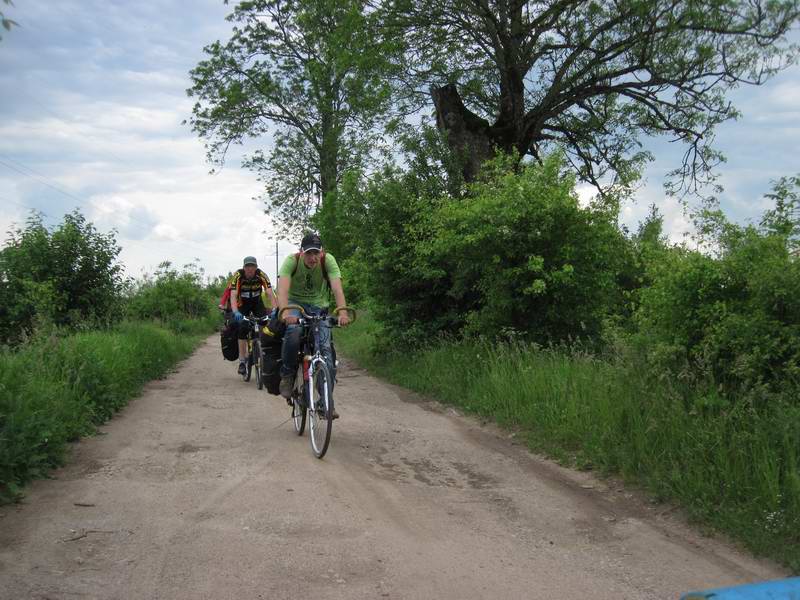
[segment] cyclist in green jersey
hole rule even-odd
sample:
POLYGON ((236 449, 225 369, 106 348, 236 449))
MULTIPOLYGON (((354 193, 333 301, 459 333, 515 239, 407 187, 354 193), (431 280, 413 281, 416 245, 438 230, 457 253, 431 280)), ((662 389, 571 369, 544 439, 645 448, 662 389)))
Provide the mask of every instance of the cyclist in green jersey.
MULTIPOLYGON (((308 314, 319 314, 329 309, 329 292, 333 292, 337 308, 346 307, 346 302, 341 280, 341 272, 333 255, 324 252, 320 236, 312 232, 303 237, 299 253, 286 257, 279 270, 278 303, 280 309, 290 305, 300 305, 308 314)), ((290 398, 294 384, 301 333, 298 323, 299 311, 286 311, 283 317, 288 326, 283 341, 280 392, 286 399, 290 398)), ((330 328, 321 328, 320 350, 334 378, 336 366, 332 357, 330 328)), ((348 313, 344 311, 339 314, 339 326, 348 326, 350 320, 348 313)))

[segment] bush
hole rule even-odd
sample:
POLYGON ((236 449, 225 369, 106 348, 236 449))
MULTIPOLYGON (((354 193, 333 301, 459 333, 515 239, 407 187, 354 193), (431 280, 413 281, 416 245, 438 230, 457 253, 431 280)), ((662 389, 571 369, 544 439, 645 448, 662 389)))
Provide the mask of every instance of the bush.
POLYGON ((547 343, 579 338, 596 339, 606 316, 615 310, 619 297, 617 280, 621 265, 620 258, 626 242, 616 227, 616 205, 580 206, 574 190, 575 180, 569 176, 562 176, 562 161, 558 155, 552 155, 541 165, 524 166, 518 173, 510 170, 514 160, 499 159, 485 165, 481 181, 472 185, 466 198, 445 200, 434 215, 436 234, 424 247, 429 263, 444 269, 451 283, 445 301, 467 308, 465 332, 491 334, 510 329, 538 342, 547 343))
POLYGON ((650 358, 653 368, 696 384, 705 386, 728 398, 746 395, 759 406, 777 398, 787 398, 796 403, 800 386, 800 263, 794 255, 794 227, 777 222, 787 217, 785 207, 768 212, 761 225, 744 227, 728 223, 719 212, 705 214, 706 231, 712 232, 717 256, 679 247, 664 254, 661 260, 650 265, 649 274, 653 284, 641 291, 641 305, 636 316, 639 327, 637 342, 650 358))
POLYGON ((86 323, 92 324, 106 323, 111 315, 118 310, 123 288, 122 267, 116 260, 120 250, 113 233, 101 234, 76 211, 65 216, 63 221, 57 228, 49 229, 44 226, 41 215, 33 214, 27 221, 25 228, 12 231, 6 245, 0 252, 0 342, 13 344, 17 343, 32 331, 38 320, 70 328, 86 323))
POLYGON ((435 320, 434 312, 440 309, 436 303, 438 289, 435 275, 427 265, 419 262, 417 247, 430 233, 429 208, 434 200, 416 194, 416 180, 412 174, 402 174, 395 170, 388 169, 365 182, 354 176, 346 178, 336 195, 337 205, 351 207, 347 210, 356 216, 351 221, 351 255, 342 262, 348 278, 348 298, 362 309, 367 304, 372 307, 377 318, 387 323, 402 343, 423 333, 424 327, 414 323, 424 313, 428 319, 435 320))
POLYGON ((131 318, 143 320, 156 320, 166 324, 189 319, 206 319, 212 314, 219 299, 216 295, 217 287, 206 289, 202 282, 202 270, 194 265, 187 265, 181 272, 174 268, 169 261, 161 262, 154 276, 145 276, 143 280, 137 283, 128 301, 128 314, 131 318))
POLYGON ((615 203, 581 208, 574 192, 574 179, 562 176, 562 161, 553 155, 542 165, 528 165, 517 172, 512 169, 513 159, 501 158, 486 165, 482 180, 468 187, 464 197, 451 197, 435 186, 438 196, 429 195, 429 183, 421 182, 414 173, 387 172, 362 186, 342 186, 338 195, 340 201, 361 206, 362 224, 348 268, 353 272, 360 296, 368 297, 372 313, 400 343, 417 343, 440 333, 497 335, 512 331, 543 343, 579 338, 597 338, 604 319, 622 303, 619 279, 629 244, 617 228, 615 203))

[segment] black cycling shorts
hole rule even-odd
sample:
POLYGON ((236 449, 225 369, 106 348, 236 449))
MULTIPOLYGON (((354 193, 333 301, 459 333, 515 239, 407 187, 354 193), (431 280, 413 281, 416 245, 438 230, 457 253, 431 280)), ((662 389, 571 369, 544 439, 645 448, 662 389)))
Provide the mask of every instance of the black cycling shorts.
MULTIPOLYGON (((262 317, 267 315, 267 310, 260 298, 252 302, 244 302, 240 303, 239 310, 245 317, 249 316, 252 311, 253 316, 262 317)), ((237 339, 247 339, 248 329, 252 328, 252 324, 245 321, 240 321, 238 324, 237 339)))

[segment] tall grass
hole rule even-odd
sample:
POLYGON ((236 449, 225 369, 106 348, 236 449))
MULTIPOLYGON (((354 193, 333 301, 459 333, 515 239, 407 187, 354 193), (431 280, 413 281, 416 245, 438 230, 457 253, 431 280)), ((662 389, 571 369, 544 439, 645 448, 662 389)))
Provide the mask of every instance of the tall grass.
POLYGON ((797 572, 800 568, 800 407, 780 402, 756 411, 747 400, 713 398, 714 391, 681 388, 668 381, 663 381, 632 361, 606 361, 575 352, 542 349, 518 344, 491 345, 487 343, 442 341, 420 351, 376 355, 371 351, 382 332, 375 323, 363 318, 352 327, 336 332, 338 348, 367 368, 393 382, 518 430, 530 447, 582 467, 618 474, 645 487, 658 499, 677 501, 694 517, 736 537, 754 551, 776 558, 797 572))
POLYGON ((63 462, 68 442, 90 433, 137 394, 148 380, 160 377, 195 348, 199 340, 214 330, 211 316, 200 320, 174 320, 165 328, 152 323, 125 323, 111 331, 96 331, 63 335, 40 335, 14 351, 0 350, 0 502, 19 499, 23 485, 32 479, 45 476, 51 468, 63 462))

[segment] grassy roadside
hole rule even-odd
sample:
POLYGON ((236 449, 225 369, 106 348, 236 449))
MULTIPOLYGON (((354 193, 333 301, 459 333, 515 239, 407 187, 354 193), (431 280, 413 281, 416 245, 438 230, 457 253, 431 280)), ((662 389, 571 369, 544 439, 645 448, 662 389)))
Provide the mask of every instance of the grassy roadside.
POLYGON ((214 329, 217 320, 210 317, 202 320, 177 320, 164 327, 151 323, 127 322, 110 331, 95 331, 66 335, 39 336, 16 351, 4 350, 0 353, 0 502, 13 501, 21 496, 23 486, 32 479, 46 476, 50 469, 63 463, 68 442, 92 433, 96 425, 102 423, 139 393, 146 382, 162 376, 179 361, 189 355, 214 329))
POLYGON ((800 407, 780 404, 757 412, 745 401, 722 404, 695 390, 678 390, 669 382, 656 380, 637 366, 611 363, 588 356, 512 345, 500 346, 477 342, 440 342, 423 351, 376 356, 370 351, 381 330, 368 317, 335 334, 338 348, 365 368, 390 381, 519 430, 531 448, 580 467, 618 474, 647 488, 656 498, 678 502, 695 518, 735 537, 756 553, 776 559, 800 573, 800 407))

